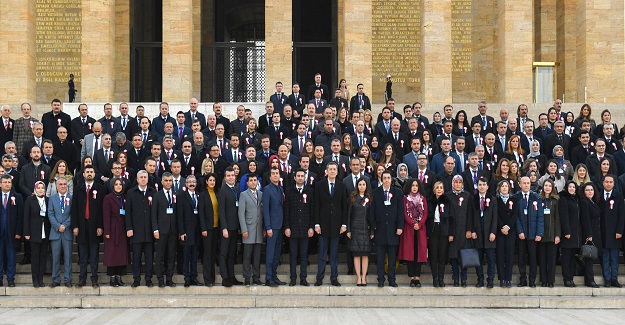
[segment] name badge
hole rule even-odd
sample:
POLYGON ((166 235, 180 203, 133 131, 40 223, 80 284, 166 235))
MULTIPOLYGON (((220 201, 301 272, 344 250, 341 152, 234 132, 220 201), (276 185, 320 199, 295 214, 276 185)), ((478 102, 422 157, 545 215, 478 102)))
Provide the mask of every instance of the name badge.
POLYGON ((40 216, 41 216, 45 217, 46 215, 46 211, 40 210, 40 216))
POLYGON ((120 209, 120 215, 125 215, 126 214, 125 209, 120 209))
POLYGON ((239 207, 239 202, 237 199, 236 203, 236 207, 239 207))
POLYGON ((391 205, 391 201, 384 201, 384 205, 386 206, 390 206, 391 205))
MULTIPOLYGON (((194 209, 194 214, 198 214, 198 209, 194 209)), ((237 205, 238 207, 238 202, 237 205)))
POLYGON ((173 208, 167 208, 166 211, 167 214, 173 214, 173 208))
POLYGON ((528 214, 528 210, 526 209, 524 209, 524 213, 523 211, 524 215, 526 215, 528 214))
POLYGON ((549 208, 545 208, 544 210, 544 214, 550 214, 550 209, 549 208))

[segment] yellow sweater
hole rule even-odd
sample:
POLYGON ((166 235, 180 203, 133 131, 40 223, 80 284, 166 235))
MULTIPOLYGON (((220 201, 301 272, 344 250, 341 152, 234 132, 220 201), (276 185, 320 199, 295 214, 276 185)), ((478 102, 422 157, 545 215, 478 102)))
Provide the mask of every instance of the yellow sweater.
POLYGON ((214 222, 213 227, 216 228, 219 226, 218 204, 218 202, 216 194, 214 190, 210 188, 209 187, 208 192, 210 196, 213 208, 214 216, 214 222))

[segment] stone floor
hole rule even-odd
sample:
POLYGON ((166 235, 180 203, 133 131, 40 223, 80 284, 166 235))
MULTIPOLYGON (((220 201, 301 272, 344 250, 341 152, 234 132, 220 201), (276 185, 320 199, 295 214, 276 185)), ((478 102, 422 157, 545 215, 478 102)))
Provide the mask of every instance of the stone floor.
POLYGON ((0 309, 0 324, 131 324, 135 325, 146 324, 154 325, 159 324, 309 324, 450 324, 537 324, 615 324, 621 324, 625 318, 625 310, 586 310, 580 309, 566 310, 472 309, 446 309, 248 309, 100 309, 94 310, 72 309, 0 309))

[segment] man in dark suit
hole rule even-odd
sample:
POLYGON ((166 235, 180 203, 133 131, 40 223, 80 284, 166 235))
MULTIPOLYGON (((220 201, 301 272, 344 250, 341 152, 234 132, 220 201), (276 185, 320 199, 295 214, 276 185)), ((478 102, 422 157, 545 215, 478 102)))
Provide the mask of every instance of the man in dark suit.
POLYGON ((313 97, 309 100, 309 104, 313 104, 315 107, 315 115, 318 119, 319 118, 323 115, 323 111, 328 107, 328 103, 322 96, 321 92, 317 89, 313 94, 313 97))
POLYGON ((294 83, 292 87, 292 93, 288 98, 288 102, 290 106, 295 110, 293 111, 297 111, 297 116, 301 116, 305 112, 306 102, 307 104, 306 98, 304 94, 300 93, 300 87, 298 83, 294 83))
POLYGON ((51 169, 41 161, 41 149, 36 146, 30 149, 30 154, 31 162, 22 167, 21 176, 19 179, 19 192, 25 197, 32 195, 34 190, 34 185, 36 181, 43 181, 47 185, 51 169))
MULTIPOLYGON (((625 174, 625 149, 623 148, 623 144, 625 144, 625 138, 624 138, 620 140, 622 141, 622 145, 621 143, 621 149, 613 153, 613 156, 615 160, 616 164, 616 169, 613 168, 614 172, 615 173, 617 177, 621 175, 625 174)), ((575 149, 573 149, 574 153, 575 149)))
POLYGON ((263 210, 264 228, 267 234, 266 255, 266 285, 273 287, 286 284, 278 279, 277 274, 277 269, 280 257, 282 240, 282 229, 284 217, 283 211, 283 207, 285 199, 285 195, 282 186, 280 186, 280 169, 273 167, 270 171, 270 182, 263 190, 263 194, 262 198, 263 204, 263 210))
POLYGON ((28 137, 28 139, 24 143, 20 153, 24 158, 29 159, 30 154, 31 150, 30 149, 35 146, 41 148, 44 140, 43 136, 43 124, 38 122, 34 122, 32 129, 32 135, 28 137))
POLYGON ((585 162, 588 170, 587 170, 590 177, 595 177, 601 174, 600 167, 600 163, 603 158, 610 159, 610 166, 617 166, 615 162, 614 157, 606 152, 605 139, 599 138, 595 143, 595 153, 590 155, 591 156, 586 157, 585 162))
POLYGON ((619 264, 618 260, 622 242, 623 229, 625 225, 625 206, 622 194, 615 189, 616 179, 614 175, 606 175, 602 185, 604 190, 599 192, 599 206, 601 213, 600 217, 602 244, 602 268, 605 287, 616 287, 620 289, 621 285, 618 281, 618 270, 619 264))
POLYGON ((153 287, 152 278, 153 247, 154 234, 152 224, 151 210, 154 198, 157 192, 154 188, 148 186, 148 172, 144 170, 140 170, 137 174, 136 181, 137 185, 129 190, 127 194, 126 215, 126 229, 132 248, 133 259, 132 263, 133 267, 133 282, 131 287, 138 287, 140 284, 141 266, 142 254, 145 262, 144 270, 145 274, 145 284, 149 287, 153 287))
MULTIPOLYGON (((349 109, 347 100, 342 97, 342 93, 341 89, 337 88, 336 90, 335 88, 334 95, 335 97, 330 100, 328 106, 337 108, 337 111, 342 108, 344 108, 349 109)), ((349 113, 348 116, 349 118, 349 113)))
POLYGON ((179 233, 184 255, 183 264, 184 286, 188 287, 191 285, 202 286, 203 284, 197 280, 198 273, 197 272, 198 247, 200 242, 200 235, 199 210, 198 208, 199 196, 196 191, 197 180, 194 175, 190 175, 185 179, 187 190, 179 193, 178 198, 179 198, 177 215, 179 233))
POLYGON ((106 103, 104 106, 104 116, 98 120, 102 127, 102 133, 112 135, 110 136, 115 136, 116 133, 121 130, 121 125, 119 121, 113 115, 113 111, 112 104, 106 103))
POLYGON ((355 133, 352 137, 352 146, 357 150, 359 150, 361 146, 365 144, 369 145, 371 141, 371 136, 368 135, 364 133, 365 131, 365 126, 364 121, 360 120, 356 122, 355 129, 355 133))
POLYGON ((396 264, 400 236, 403 232, 404 214, 403 194, 401 189, 395 187, 391 187, 392 175, 390 171, 384 171, 382 175, 382 185, 373 190, 373 196, 368 217, 369 223, 375 232, 374 238, 377 251, 377 261, 378 287, 383 287, 385 279, 385 270, 384 272, 385 259, 388 255, 388 263, 391 267, 388 268, 388 279, 390 287, 397 287, 394 264, 396 264))
POLYGON ((58 140, 56 133, 57 128, 61 126, 65 127, 70 133, 71 138, 71 117, 66 113, 61 111, 62 104, 59 99, 53 99, 51 103, 51 111, 44 113, 41 119, 44 129, 43 137, 50 140, 54 141, 58 140))
POLYGON ((234 162, 239 163, 243 161, 244 155, 243 151, 239 148, 240 144, 240 136, 237 134, 231 134, 230 139, 230 148, 222 153, 223 158, 230 166, 234 162))
POLYGON ((134 147, 127 152, 128 157, 128 161, 127 163, 129 167, 136 171, 142 169, 144 159, 149 156, 149 150, 143 148, 142 143, 141 134, 135 134, 132 138, 132 146, 134 147))
POLYGON ((165 172, 161 178, 162 190, 157 192, 154 196, 151 208, 152 225, 153 233, 156 243, 155 269, 159 287, 162 288, 166 286, 175 287, 173 280, 174 266, 178 230, 177 229, 177 202, 176 193, 172 190, 173 178, 170 172, 165 172))
POLYGON ((479 170, 478 165, 479 159, 477 153, 473 152, 468 154, 468 158, 469 166, 460 174, 463 178, 464 185, 464 189, 470 193, 477 194, 478 188, 478 180, 483 177, 489 179, 490 175, 484 170, 479 170))
POLYGON ((382 110, 382 120, 378 122, 375 126, 375 128, 374 133, 380 138, 384 137, 386 134, 390 132, 391 112, 390 107, 389 109, 386 105, 382 110))
POLYGON ((314 192, 312 188, 306 185, 307 179, 305 170, 300 169, 295 172, 295 185, 287 190, 285 194, 286 198, 284 208, 284 220, 285 236, 289 238, 290 250, 290 281, 289 286, 293 286, 296 284, 297 274, 296 270, 298 252, 300 259, 300 285, 304 286, 308 286, 307 278, 307 268, 308 260, 307 258, 309 238, 313 237, 313 212, 314 192))
MULTIPOLYGON (((130 121, 134 119, 134 117, 130 116, 128 113, 129 108, 127 103, 124 102, 120 103, 119 108, 120 116, 116 118, 119 123, 120 127, 120 131, 125 134, 127 138, 130 138, 131 136, 129 125, 130 125, 130 121)), ((112 136, 115 137, 115 135, 112 136)))
MULTIPOLYGON (((395 100, 392 98, 388 98, 386 101, 386 106, 384 107, 388 107, 390 111, 390 114, 389 119, 391 120, 396 118, 401 121, 402 120, 402 116, 399 112, 395 111, 395 100)), ((378 114, 377 122, 379 122, 384 119, 383 112, 378 114)))
POLYGON ((157 137, 164 136, 164 125, 166 122, 170 122, 175 126, 176 122, 174 118, 170 116, 169 111, 169 105, 165 102, 161 102, 159 110, 161 113, 152 120, 151 131, 156 133, 157 137))
POLYGON ((337 177, 341 180, 346 176, 349 166, 349 158, 340 154, 340 140, 334 139, 331 143, 331 153, 323 158, 324 165, 326 165, 332 161, 338 163, 338 173, 337 177))
POLYGON ((539 141, 539 142, 542 148, 542 139, 541 139, 534 134, 535 130, 534 129, 533 121, 527 121, 526 120, 525 125, 519 127, 524 130, 523 134, 520 134, 521 146, 525 153, 527 154, 529 153, 531 148, 531 144, 534 140, 539 141))
MULTIPOLYGON (((148 117, 142 117, 140 124, 140 130, 139 132, 141 137, 142 143, 142 147, 149 150, 152 142, 158 141, 159 134, 151 130, 151 128, 154 129, 150 124, 148 117)), ((175 122, 167 121, 172 123, 172 126, 175 122)), ((174 119, 170 117, 170 119, 174 119)), ((163 135, 164 137, 164 130, 163 135)))
POLYGON ((265 129, 265 133, 270 136, 270 148, 273 150, 277 150, 280 145, 281 145, 285 138, 291 138, 291 130, 286 127, 280 123, 281 118, 279 113, 274 112, 272 118, 272 124, 265 129))
POLYGON ((603 134, 602 138, 606 141, 606 152, 613 155, 616 152, 623 149, 621 148, 623 148, 621 144, 618 140, 614 135, 614 125, 609 123, 603 125, 603 134))
POLYGON ((73 144, 67 138, 67 130, 63 127, 59 127, 57 131, 58 141, 53 143, 54 153, 58 158, 66 161, 68 165, 69 171, 74 171, 79 159, 78 152, 73 144))
MULTIPOLYGON (((0 126, 0 143, 5 143, 13 140, 13 133, 15 122, 10 116, 11 112, 9 105, 2 105, 0 112, 2 116, 2 126, 0 126)), ((4 147, 0 145, 0 155, 5 153, 4 147)))
POLYGON ((321 98, 327 101, 328 100, 330 95, 328 89, 328 88, 325 84, 321 83, 321 75, 320 73, 316 73, 314 79, 315 79, 315 83, 313 84, 308 88, 307 97, 308 98, 312 99, 313 98, 316 91, 319 90, 320 94, 320 98, 321 98))
POLYGON ((74 235, 77 237, 80 261, 80 273, 77 285, 78 288, 82 286, 86 285, 87 269, 87 264, 90 263, 91 273, 91 281, 94 288, 98 287, 98 275, 99 245, 103 231, 102 201, 105 195, 105 190, 103 186, 94 182, 95 178, 95 169, 91 164, 83 168, 83 176, 86 181, 77 183, 77 187, 74 191, 71 210, 72 214, 72 219, 71 223, 74 235))
POLYGON ((370 179, 367 175, 365 175, 361 169, 360 162, 358 158, 353 158, 350 162, 350 169, 351 173, 347 176, 343 178, 343 182, 346 188, 347 193, 348 197, 350 196, 353 191, 357 190, 356 183, 360 178, 364 178, 367 184, 367 188, 371 188, 370 179))
POLYGON ((394 118, 391 122, 391 127, 390 131, 381 139, 380 144, 381 149, 388 143, 392 144, 394 152, 398 158, 403 156, 409 151, 410 139, 405 133, 400 133, 400 121, 394 118))
POLYGON ((556 121, 554 125, 554 133, 550 134, 543 142, 544 144, 541 148, 541 152, 547 157, 552 157, 553 155, 551 151, 556 145, 561 145, 564 150, 564 158, 569 161, 570 145, 570 136, 564 133, 565 125, 564 121, 556 121))
POLYGON ((95 119, 88 115, 88 108, 86 104, 80 104, 78 107, 79 116, 70 121, 71 138, 73 142, 74 146, 76 146, 77 150, 81 150, 83 142, 85 135, 92 133, 93 126, 96 121, 95 119))
POLYGON ((491 116, 487 115, 487 105, 485 101, 481 101, 478 105, 479 114, 471 118, 471 126, 476 121, 480 122, 482 127, 481 132, 482 136, 484 136, 488 133, 495 133, 495 119, 491 116))
POLYGON ((495 139, 496 144, 495 146, 501 149, 501 152, 505 153, 507 150, 508 142, 509 138, 507 137, 506 130, 507 130, 506 123, 502 121, 501 121, 496 124, 496 129, 497 131, 495 139))
POLYGON ((306 125, 302 123, 299 123, 296 129, 296 133, 292 139, 292 145, 291 152, 292 154, 297 156, 301 156, 304 151, 305 142, 308 140, 306 132, 306 125))
MULTIPOLYGON (((475 247, 479 249, 480 261, 485 253, 488 265, 487 272, 487 288, 494 288, 495 265, 496 235, 498 231, 497 202, 494 196, 488 194, 488 179, 482 177, 478 179, 477 191, 473 197, 473 220, 469 220, 467 229, 472 229, 472 237, 475 247)), ((484 273, 481 265, 475 268, 478 279, 476 287, 484 287, 484 273)))
POLYGON ((418 168, 410 173, 410 177, 419 179, 423 185, 423 194, 426 198, 430 198, 432 195, 432 189, 433 185, 436 181, 436 174, 427 168, 428 162, 426 153, 419 153, 417 156, 417 162, 418 168))
POLYGON ((98 150, 94 153, 93 164, 97 172, 102 175, 100 181, 107 182, 112 176, 112 165, 115 160, 117 153, 111 146, 111 136, 105 133, 102 137, 102 148, 98 150))
POLYGON ((235 187, 236 178, 232 167, 227 167, 225 171, 225 182, 218 194, 219 208, 220 227, 222 231, 220 246, 219 264, 220 272, 222 279, 222 285, 225 287, 230 287, 234 285, 240 285, 244 283, 235 278, 234 267, 238 235, 239 224, 238 211, 239 189, 235 187))
POLYGON ((274 105, 274 111, 279 113, 282 114, 284 106, 284 105, 288 103, 288 96, 284 94, 283 90, 283 86, 282 82, 278 81, 275 85, 276 92, 270 96, 270 100, 274 105))
POLYGON ((539 116, 539 125, 534 132, 536 136, 537 137, 543 140, 543 144, 544 143, 548 135, 552 134, 555 131, 549 127, 548 122, 548 117, 546 113, 541 113, 539 116))
POLYGON ((48 140, 44 140, 42 147, 43 156, 42 157, 42 162, 48 166, 52 169, 54 168, 59 159, 58 157, 54 155, 54 147, 52 141, 48 140))
POLYGON ((327 177, 321 181, 315 186, 314 205, 314 217, 315 231, 319 237, 319 245, 318 268, 315 286, 321 286, 325 275, 326 259, 329 251, 331 270, 331 284, 336 287, 341 285, 338 281, 338 249, 339 237, 347 230, 347 214, 348 200, 344 184, 337 177, 339 167, 337 163, 332 161, 327 164, 326 169, 327 177))
POLYGON ((465 151, 469 152, 474 152, 476 147, 479 145, 483 145, 484 139, 480 132, 481 132, 481 124, 479 121, 475 121, 471 126, 472 131, 473 131, 471 135, 467 135, 466 138, 465 146, 465 151))
MULTIPOLYGON (((579 145, 571 149, 570 160, 573 166, 577 166, 579 163, 585 163, 587 157, 588 157, 595 153, 593 148, 590 144, 590 133, 584 129, 579 135, 579 145)), ((625 152, 621 151, 617 151, 614 155, 617 164, 617 168, 619 171, 619 175, 622 174, 621 171, 625 173, 625 152), (621 170, 620 165, 623 164, 623 168, 621 170)))
POLYGON ((492 162, 496 165, 500 159, 504 157, 504 153, 501 149, 501 146, 496 145, 495 135, 491 133, 484 136, 484 144, 485 144, 484 148, 485 152, 484 156, 484 160, 492 162))
POLYGON ((193 136, 191 126, 186 126, 185 121, 186 123, 184 112, 180 111, 176 115, 176 123, 174 127, 172 136, 176 137, 176 142, 179 143, 183 140, 191 138, 193 136))
MULTIPOLYGON (((141 131, 141 129, 140 124, 143 117, 144 119, 144 108, 142 105, 138 105, 135 110, 136 116, 129 119, 128 124, 126 131, 127 138, 131 138, 134 134, 142 132, 141 131)), ((148 123, 149 125, 149 121, 148 119, 148 123)))
POLYGON ((0 188, 2 192, 2 203, 0 206, 0 285, 2 282, 2 278, 5 268, 9 287, 15 287, 16 259, 16 247, 18 247, 22 235, 24 215, 24 203, 21 195, 12 188, 12 179, 10 175, 5 174, 0 177, 0 188))
POLYGON ((274 110, 274 104, 270 101, 265 104, 265 108, 266 114, 261 115, 258 119, 258 132, 262 134, 266 133, 265 132, 265 128, 266 128, 272 124, 272 118, 274 110))
POLYGON ((207 123, 204 114, 198 111, 198 100, 195 98, 191 98, 190 101, 190 110, 185 113, 185 125, 190 128, 191 128, 193 121, 198 120, 200 123, 201 130, 202 129, 206 128, 207 123))
POLYGON ((371 110, 371 102, 369 98, 369 97, 364 94, 364 85, 360 83, 360 84, 357 85, 357 92, 350 100, 350 112, 352 112, 357 111, 361 109, 367 110, 371 110))

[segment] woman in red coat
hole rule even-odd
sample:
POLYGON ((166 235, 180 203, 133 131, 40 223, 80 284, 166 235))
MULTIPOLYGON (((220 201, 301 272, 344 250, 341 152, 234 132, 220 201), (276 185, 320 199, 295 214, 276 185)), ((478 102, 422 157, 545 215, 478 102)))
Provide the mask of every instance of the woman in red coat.
POLYGON ((122 280, 121 277, 125 270, 129 259, 128 249, 125 224, 124 220, 125 216, 125 207, 124 182, 119 178, 114 178, 110 181, 113 192, 105 196, 103 204, 104 209, 103 220, 104 224, 103 228, 104 236, 104 264, 107 268, 107 273, 110 277, 110 285, 116 287, 125 285, 122 280))
POLYGON ((403 232, 400 238, 400 243, 398 259, 407 261, 408 275, 411 278, 410 287, 421 287, 420 279, 421 271, 421 264, 427 262, 427 247, 426 222, 428 214, 427 199, 421 194, 422 184, 418 179, 414 179, 407 182, 404 188, 404 227, 403 232))

